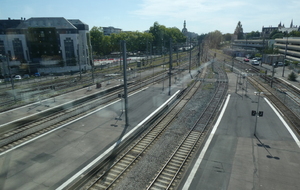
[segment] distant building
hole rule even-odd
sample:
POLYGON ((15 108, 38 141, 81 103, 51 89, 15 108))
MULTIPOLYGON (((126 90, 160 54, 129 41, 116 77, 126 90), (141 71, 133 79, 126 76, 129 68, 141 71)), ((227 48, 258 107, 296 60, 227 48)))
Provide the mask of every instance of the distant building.
POLYGON ((286 58, 290 60, 299 62, 300 64, 300 37, 285 37, 283 38, 277 38, 276 37, 274 46, 278 48, 279 52, 281 55, 285 55, 285 51, 286 53, 286 58))
POLYGON ((40 73, 77 71, 80 69, 85 70, 91 67, 90 51, 89 26, 77 19, 68 20, 62 17, 42 17, 40 18, 35 18, 15 20, 10 19, 6 20, 0 20, 0 54, 4 55, 9 57, 9 64, 16 67, 21 65, 27 65, 26 73, 40 72, 40 73))
POLYGON ((293 25, 293 20, 292 20, 289 28, 287 28, 283 25, 285 24, 281 25, 281 21, 280 24, 278 26, 278 31, 283 32, 289 33, 293 31, 299 31, 299 27, 293 25))
POLYGON ((269 38, 271 33, 274 31, 278 30, 278 27, 274 27, 270 26, 271 27, 264 27, 263 25, 262 30, 261 36, 265 38, 269 38))
POLYGON ((195 38, 199 35, 198 34, 193 32, 189 32, 187 28, 186 27, 186 22, 184 19, 184 26, 183 24, 182 34, 187 37, 187 42, 189 38, 195 38))
POLYGON ((271 33, 276 30, 278 30, 280 32, 285 32, 289 33, 293 31, 300 31, 300 27, 294 26, 293 24, 293 20, 292 20, 289 28, 286 28, 285 25, 280 22, 277 27, 271 27, 273 26, 268 27, 264 27, 263 25, 262 30, 262 32, 261 36, 267 38, 269 38, 271 33))
POLYGON ((111 27, 113 26, 108 26, 110 27, 103 27, 102 26, 104 35, 110 35, 114 33, 117 34, 122 32, 122 29, 111 27))
POLYGON ((244 39, 242 40, 235 40, 232 42, 232 46, 234 47, 246 49, 252 49, 254 48, 260 50, 264 48, 271 47, 273 47, 275 41, 271 39, 265 40, 267 39, 260 39, 252 40, 254 39, 246 40, 248 39, 244 39))
POLYGON ((186 35, 184 36, 188 37, 188 31, 186 27, 186 22, 184 19, 184 23, 182 31, 183 35, 186 35))

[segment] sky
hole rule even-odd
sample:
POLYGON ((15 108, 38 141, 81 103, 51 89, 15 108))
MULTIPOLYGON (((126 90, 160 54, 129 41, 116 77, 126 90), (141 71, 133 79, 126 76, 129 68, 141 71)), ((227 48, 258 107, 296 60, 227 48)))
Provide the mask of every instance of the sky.
POLYGON ((218 30, 223 33, 233 33, 239 21, 241 22, 244 32, 261 31, 263 26, 277 26, 280 22, 289 28, 292 19, 294 25, 300 26, 300 17, 299 13, 300 7, 300 0, 232 0, 136 0, 42 0, 0 0, 0 19, 15 19, 37 17, 63 17, 67 19, 78 19, 89 25, 90 30, 93 26, 100 27, 104 27, 111 26, 122 29, 124 31, 138 31, 142 32, 149 29, 156 22, 167 27, 176 27, 182 31, 184 19, 186 22, 186 27, 189 32, 194 32, 200 34, 204 34, 218 30))

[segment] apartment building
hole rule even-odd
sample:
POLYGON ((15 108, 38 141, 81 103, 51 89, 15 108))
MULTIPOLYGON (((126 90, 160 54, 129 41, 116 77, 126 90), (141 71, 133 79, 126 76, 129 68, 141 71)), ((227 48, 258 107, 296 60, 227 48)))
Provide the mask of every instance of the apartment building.
POLYGON ((27 68, 27 73, 30 72, 30 73, 39 71, 41 73, 74 71, 91 69, 89 29, 88 25, 77 19, 68 20, 62 17, 40 17, 38 18, 20 19, 16 20, 10 19, 4 20, 0 20, 0 53, 3 56, 8 57, 8 62, 2 61, 3 72, 5 72, 8 65, 15 68, 22 66, 22 68, 27 68))

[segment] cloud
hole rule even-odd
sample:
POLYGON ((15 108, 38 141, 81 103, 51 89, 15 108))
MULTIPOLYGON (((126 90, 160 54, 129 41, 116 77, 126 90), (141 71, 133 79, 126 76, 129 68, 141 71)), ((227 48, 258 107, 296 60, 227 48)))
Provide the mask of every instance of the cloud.
POLYGON ((171 17, 175 19, 180 18, 187 18, 190 20, 199 20, 204 17, 204 18, 208 18, 217 12, 225 12, 230 9, 234 9, 242 7, 246 4, 245 3, 238 1, 225 2, 221 0, 166 0, 162 1, 156 0, 144 0, 139 6, 140 9, 132 12, 134 14, 145 17, 171 17))

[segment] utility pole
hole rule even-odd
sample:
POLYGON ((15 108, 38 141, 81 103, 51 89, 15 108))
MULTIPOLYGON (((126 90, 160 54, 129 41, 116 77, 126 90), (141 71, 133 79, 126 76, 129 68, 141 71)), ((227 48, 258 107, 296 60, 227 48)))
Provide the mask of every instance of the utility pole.
POLYGON ((147 37, 146 48, 146 54, 147 64, 148 66, 148 39, 147 37))
POLYGON ((171 93, 171 84, 172 70, 172 38, 170 38, 170 42, 169 55, 169 92, 168 94, 170 97, 171 93))
POLYGON ((128 117, 128 102, 127 85, 127 65, 126 48, 126 42, 124 41, 122 41, 123 59, 123 69, 124 85, 124 91, 125 107, 125 128, 129 126, 128 117))
POLYGON ((273 56, 271 57, 272 71, 271 84, 270 83, 272 89, 273 86, 273 81, 274 75, 275 65, 273 63, 273 56))
POLYGON ((121 63, 122 61, 122 41, 120 39, 120 72, 122 69, 121 63))
POLYGON ((200 39, 198 42, 198 66, 200 66, 200 39))
POLYGON ((282 77, 284 77, 285 66, 286 60, 287 49, 288 41, 288 37, 285 38, 287 38, 286 41, 285 52, 284 57, 283 68, 282 77))
POLYGON ((92 66, 91 64, 92 72, 92 77, 93 85, 95 83, 94 74, 94 67, 95 69, 94 65, 93 54, 92 44, 91 46, 91 58, 92 66))
POLYGON ((189 54, 189 73, 191 73, 191 48, 192 50, 191 45, 191 38, 188 39, 190 39, 189 42, 190 40, 189 45, 190 49, 189 54))

